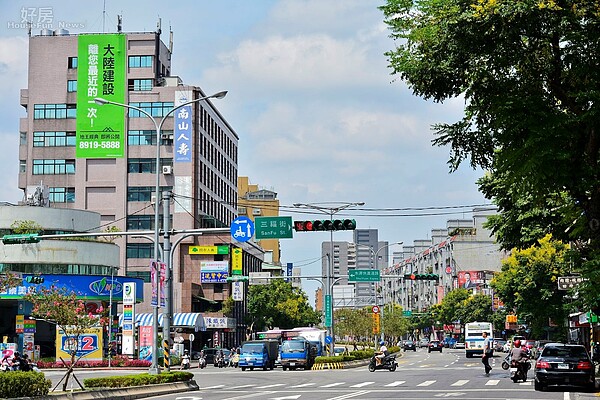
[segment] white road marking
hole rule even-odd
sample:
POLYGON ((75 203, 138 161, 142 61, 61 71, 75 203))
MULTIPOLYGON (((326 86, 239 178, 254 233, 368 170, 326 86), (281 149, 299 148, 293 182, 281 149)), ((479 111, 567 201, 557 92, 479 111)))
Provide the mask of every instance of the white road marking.
POLYGON ((435 383, 436 381, 437 380, 433 380, 429 381, 425 381, 417 385, 419 387, 429 386, 435 383))
POLYGON ((328 400, 342 400, 354 397, 363 395, 369 393, 369 391, 365 391, 367 390, 363 391, 359 391, 355 393, 351 393, 335 397, 327 399, 328 400))
POLYGON ((328 388, 337 386, 345 384, 345 382, 335 382, 337 383, 333 383, 321 386, 321 388, 328 388))
POLYGON ((407 381, 397 381, 390 383, 384 386, 389 387, 393 387, 401 385, 405 383, 407 381))
POLYGON ((369 382, 365 382, 358 384, 356 384, 349 387, 355 388, 358 388, 374 384, 376 382, 367 381, 369 382))
POLYGON ((260 386, 255 387, 255 389, 263 389, 277 387, 287 385, 284 383, 280 383, 276 384, 272 384, 268 385, 260 386))
POLYGON ((469 382, 469 380, 458 380, 458 381, 450 385, 451 386, 462 386, 469 382))
POLYGON ((487 381, 485 385, 488 386, 495 386, 499 384, 500 380, 491 379, 487 381))
POLYGON ((302 384, 290 386, 290 388, 301 388, 315 385, 317 383, 305 383, 303 384, 302 384))

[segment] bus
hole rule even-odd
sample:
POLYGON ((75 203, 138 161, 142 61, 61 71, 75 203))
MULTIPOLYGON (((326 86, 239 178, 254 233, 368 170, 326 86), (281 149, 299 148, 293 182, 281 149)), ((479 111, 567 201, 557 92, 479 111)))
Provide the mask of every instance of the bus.
POLYGON ((488 337, 491 343, 493 336, 493 326, 491 322, 472 322, 466 324, 464 329, 465 345, 466 357, 469 358, 475 354, 479 354, 483 355, 483 332, 488 332, 488 337))

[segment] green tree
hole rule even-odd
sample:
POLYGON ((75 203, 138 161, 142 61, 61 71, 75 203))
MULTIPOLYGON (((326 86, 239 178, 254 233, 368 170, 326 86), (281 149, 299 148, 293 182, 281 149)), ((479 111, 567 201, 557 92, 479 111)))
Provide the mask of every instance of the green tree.
POLYGON ((359 309, 345 308, 334 310, 334 314, 335 322, 334 326, 337 337, 343 337, 347 336, 355 340, 359 340, 361 338, 369 338, 372 334, 372 312, 370 307, 364 307, 359 309))
MULTIPOLYGON (((491 176, 479 182, 484 194, 498 204, 501 216, 493 221, 492 226, 504 248, 526 248, 549 232, 557 239, 569 238, 587 264, 582 270, 590 274, 597 269, 600 250, 600 177, 599 103, 600 70, 597 56, 600 39, 600 21, 597 2, 582 0, 498 1, 432 0, 389 0, 381 7, 396 48, 386 53, 393 74, 405 80, 415 95, 438 102, 460 97, 465 99, 464 115, 459 121, 438 123, 434 128, 436 134, 435 145, 450 146, 449 167, 454 172, 465 159, 474 167, 489 170, 491 176)), ((589 285, 587 295, 596 302, 600 290, 589 285)))
POLYGON ((269 328, 277 327, 282 328, 291 328, 301 326, 309 326, 318 324, 320 320, 320 315, 309 304, 307 295, 299 288, 293 287, 291 283, 286 282, 282 279, 274 279, 267 285, 254 285, 249 287, 248 310, 251 324, 255 330, 259 331, 269 328))
POLYGON ((73 346, 70 352, 70 366, 65 375, 63 385, 63 391, 67 390, 69 378, 76 361, 77 350, 79 349, 80 337, 91 328, 100 324, 104 325, 109 322, 106 316, 106 311, 101 308, 98 311, 104 315, 93 315, 87 312, 85 308, 85 303, 83 299, 79 298, 75 292, 71 292, 64 288, 60 288, 53 285, 49 287, 39 286, 33 291, 28 292, 22 299, 33 304, 31 315, 36 318, 46 320, 56 324, 59 329, 64 332, 65 337, 69 338, 69 341, 78 345, 73 346))
POLYGON ((474 294, 476 295, 471 295, 460 303, 460 307, 456 311, 456 320, 460 320, 462 324, 477 321, 491 321, 493 313, 491 309, 492 303, 491 297, 483 294, 474 294))
POLYGON ((569 260, 569 250, 567 245, 553 239, 549 235, 538 241, 538 245, 522 250, 514 250, 510 257, 503 261, 502 271, 493 278, 491 285, 509 310, 515 310, 520 317, 528 322, 534 337, 543 337, 544 330, 550 320, 557 322, 565 320, 569 311, 569 304, 565 302, 565 293, 558 290, 557 277, 568 273, 570 269, 569 260))
MULTIPOLYGON (((393 304, 391 308, 387 306, 383 306, 385 307, 383 318, 384 333, 386 337, 395 338, 399 338, 403 336, 410 331, 410 323, 407 317, 403 317, 403 310, 401 306, 397 304, 393 304)), ((391 342, 395 344, 395 341, 391 342)))
POLYGON ((451 324, 454 322, 459 320, 463 322, 459 313, 464 301, 468 299, 473 294, 469 290, 462 288, 458 288, 451 291, 443 298, 442 302, 431 307, 431 311, 435 319, 443 324, 451 324))

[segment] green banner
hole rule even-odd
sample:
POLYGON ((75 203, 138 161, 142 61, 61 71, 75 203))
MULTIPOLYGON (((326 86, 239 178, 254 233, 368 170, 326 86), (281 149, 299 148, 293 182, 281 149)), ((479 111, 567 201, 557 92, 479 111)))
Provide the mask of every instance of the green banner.
POLYGON ((78 35, 78 64, 76 134, 76 158, 124 158, 125 142, 125 118, 126 108, 113 105, 99 105, 95 103, 94 99, 99 97, 113 102, 124 103, 127 88, 126 75, 126 36, 121 34, 78 35))

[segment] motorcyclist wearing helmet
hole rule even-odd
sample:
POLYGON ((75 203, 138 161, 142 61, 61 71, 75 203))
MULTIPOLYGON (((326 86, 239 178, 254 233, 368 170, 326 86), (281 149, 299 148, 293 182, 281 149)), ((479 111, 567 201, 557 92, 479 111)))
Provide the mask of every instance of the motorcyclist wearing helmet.
POLYGON ((376 354, 375 356, 376 360, 376 365, 381 365, 384 357, 388 355, 388 350, 386 346, 385 345, 385 340, 384 342, 383 340, 379 342, 380 346, 379 350, 376 354))
POLYGON ((518 339, 513 342, 514 346, 512 349, 510 354, 512 363, 518 364, 524 362, 528 360, 528 353, 524 346, 521 346, 521 341, 518 339))

